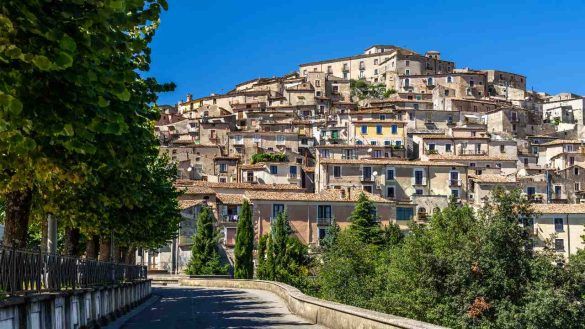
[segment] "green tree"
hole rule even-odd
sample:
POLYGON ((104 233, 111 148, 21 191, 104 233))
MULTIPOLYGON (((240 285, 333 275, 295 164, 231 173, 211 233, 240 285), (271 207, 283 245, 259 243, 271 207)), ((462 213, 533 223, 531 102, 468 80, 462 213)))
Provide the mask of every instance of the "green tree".
POLYGON ((247 200, 244 200, 240 213, 238 222, 236 240, 234 252, 235 260, 234 277, 238 279, 251 279, 253 276, 253 267, 254 227, 253 228, 251 206, 247 200))
POLYGON ((297 237, 292 234, 292 230, 289 224, 287 214, 284 212, 278 214, 269 234, 262 237, 259 243, 258 279, 277 281, 294 285, 302 290, 308 285, 307 277, 312 266, 312 259, 308 254, 308 250, 307 246, 300 242, 297 237))
POLYGON ((193 275, 203 275, 226 274, 228 270, 228 265, 221 265, 220 258, 217 248, 219 237, 213 226, 214 218, 212 208, 205 206, 200 209, 197 221, 197 230, 192 249, 192 257, 188 265, 187 273, 193 275))
POLYGON ((375 204, 367 198, 364 193, 360 193, 355 207, 350 217, 349 218, 351 222, 350 229, 355 231, 358 237, 365 243, 380 243, 381 231, 377 215, 375 204))
POLYGON ((25 245, 33 194, 48 198, 46 213, 53 208, 51 195, 68 185, 77 185, 95 175, 91 172, 111 163, 101 162, 97 167, 88 160, 101 151, 112 153, 120 162, 131 161, 140 156, 131 143, 123 143, 125 149, 109 148, 119 140, 130 139, 133 128, 151 131, 150 121, 156 119, 157 110, 149 105, 156 100, 156 92, 168 89, 150 78, 143 78, 141 74, 149 69, 150 57, 149 45, 157 26, 160 13, 167 5, 165 0, 88 2, 66 0, 48 4, 41 1, 5 1, 0 4, 0 123, 2 127, 0 142, 1 159, 0 190, 6 202, 6 226, 4 244, 19 247, 25 245))

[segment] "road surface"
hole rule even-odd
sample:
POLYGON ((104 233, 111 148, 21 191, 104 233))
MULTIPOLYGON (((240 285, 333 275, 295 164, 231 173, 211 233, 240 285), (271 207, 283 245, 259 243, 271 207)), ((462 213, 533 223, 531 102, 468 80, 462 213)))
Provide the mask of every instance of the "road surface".
POLYGON ((153 294, 161 296, 159 300, 126 322, 122 328, 135 329, 160 328, 168 329, 181 328, 309 328, 314 329, 323 327, 312 324, 301 318, 290 313, 283 301, 277 296, 269 292, 258 290, 169 286, 153 288, 153 294))

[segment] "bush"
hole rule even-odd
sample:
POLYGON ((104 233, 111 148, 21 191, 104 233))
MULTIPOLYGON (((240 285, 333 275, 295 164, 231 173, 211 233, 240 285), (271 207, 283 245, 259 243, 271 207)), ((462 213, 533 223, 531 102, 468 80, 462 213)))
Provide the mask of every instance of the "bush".
POLYGON ((287 156, 283 153, 257 153, 252 156, 251 160, 251 164, 259 163, 262 162, 284 162, 288 161, 287 156))

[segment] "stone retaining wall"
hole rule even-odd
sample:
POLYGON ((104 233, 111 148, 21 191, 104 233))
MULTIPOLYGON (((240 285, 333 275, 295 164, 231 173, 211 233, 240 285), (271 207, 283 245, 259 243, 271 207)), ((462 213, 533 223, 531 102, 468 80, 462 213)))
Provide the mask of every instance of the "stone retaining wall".
POLYGON ((329 328, 342 329, 369 328, 367 329, 388 328, 417 329, 438 329, 442 327, 410 319, 327 301, 308 296, 291 286, 277 282, 256 280, 214 279, 180 279, 179 284, 185 286, 215 287, 222 288, 257 289, 269 291, 277 295, 284 300, 291 312, 312 322, 329 328))
POLYGON ((69 329, 98 327, 125 313, 151 295, 151 280, 144 280, 139 282, 121 284, 112 286, 53 293, 46 293, 14 297, 10 297, 0 301, 0 329, 34 329, 38 328, 47 329, 69 329))

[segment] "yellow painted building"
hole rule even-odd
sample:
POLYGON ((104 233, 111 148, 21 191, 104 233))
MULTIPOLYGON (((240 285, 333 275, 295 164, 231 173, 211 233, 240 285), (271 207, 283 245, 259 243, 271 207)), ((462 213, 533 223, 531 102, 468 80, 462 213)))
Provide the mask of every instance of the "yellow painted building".
POLYGON ((355 120, 351 122, 352 126, 353 140, 355 144, 372 145, 387 145, 400 146, 404 147, 406 140, 406 131, 405 127, 406 123, 404 121, 392 120, 355 120))

